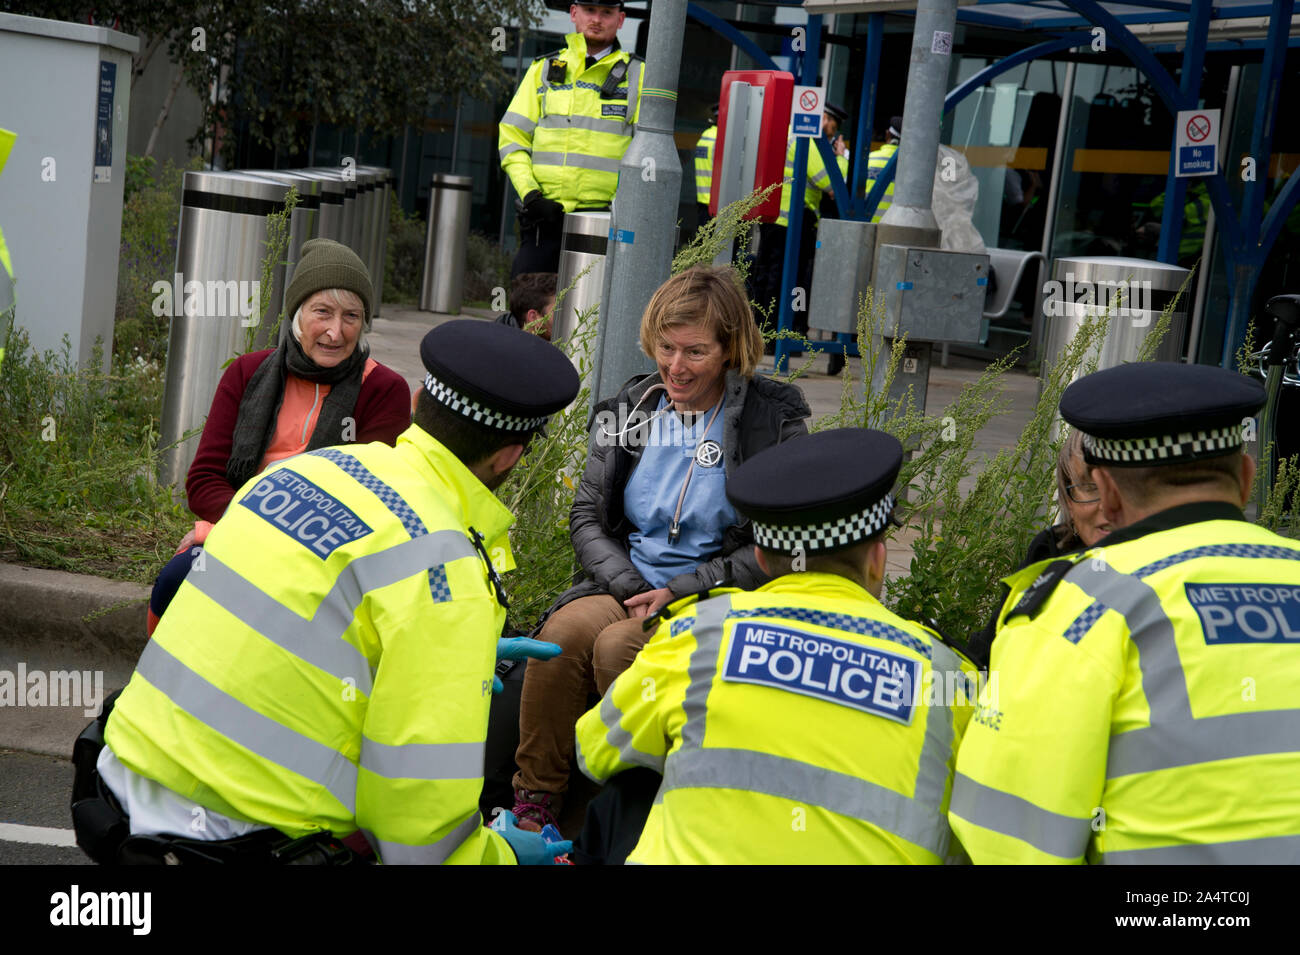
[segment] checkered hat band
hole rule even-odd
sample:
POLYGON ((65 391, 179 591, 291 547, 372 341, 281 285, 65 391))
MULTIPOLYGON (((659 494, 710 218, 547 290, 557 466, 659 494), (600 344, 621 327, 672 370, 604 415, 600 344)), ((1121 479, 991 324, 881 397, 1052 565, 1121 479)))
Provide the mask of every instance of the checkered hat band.
POLYGON ((1208 457, 1229 453, 1243 445, 1243 426, 1239 423, 1220 428, 1151 437, 1120 439, 1103 439, 1084 433, 1083 440, 1084 448, 1097 460, 1109 462, 1136 464, 1159 463, 1208 457))
POLYGON ((890 494, 864 511, 817 525, 794 526, 765 524, 755 520, 753 524, 754 540, 760 547, 780 553, 792 553, 798 550, 810 555, 855 544, 880 532, 887 526, 895 503, 894 495, 890 494))
POLYGON ((454 411, 487 427, 509 431, 526 431, 535 429, 545 424, 547 417, 527 418, 507 414, 491 409, 460 393, 427 373, 424 380, 424 388, 433 398, 454 411))

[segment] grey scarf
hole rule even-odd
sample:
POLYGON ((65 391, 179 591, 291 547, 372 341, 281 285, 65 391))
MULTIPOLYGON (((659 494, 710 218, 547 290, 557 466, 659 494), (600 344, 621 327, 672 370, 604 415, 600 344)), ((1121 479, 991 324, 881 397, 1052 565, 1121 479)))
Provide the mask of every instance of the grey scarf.
POLYGON ((348 358, 331 368, 323 368, 308 357, 291 333, 282 340, 276 350, 263 361, 249 381, 240 402, 226 473, 232 487, 238 488, 255 475, 274 435, 285 392, 287 373, 317 384, 329 384, 331 389, 322 407, 307 447, 308 451, 343 443, 343 419, 353 415, 360 390, 368 349, 355 348, 348 358))

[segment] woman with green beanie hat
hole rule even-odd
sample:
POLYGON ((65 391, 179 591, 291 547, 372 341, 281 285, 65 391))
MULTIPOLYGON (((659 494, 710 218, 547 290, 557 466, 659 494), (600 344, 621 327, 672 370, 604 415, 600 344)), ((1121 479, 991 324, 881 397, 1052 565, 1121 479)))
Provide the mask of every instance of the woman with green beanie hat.
POLYGON ((292 317, 276 348, 243 355, 229 367, 220 382, 186 483, 189 507, 202 521, 216 522, 240 486, 270 464, 302 452, 335 445, 379 441, 392 445, 410 422, 410 393, 401 375, 369 358, 365 335, 373 316, 373 285, 364 263, 350 248, 329 239, 314 239, 304 244, 285 297, 285 314, 292 317))

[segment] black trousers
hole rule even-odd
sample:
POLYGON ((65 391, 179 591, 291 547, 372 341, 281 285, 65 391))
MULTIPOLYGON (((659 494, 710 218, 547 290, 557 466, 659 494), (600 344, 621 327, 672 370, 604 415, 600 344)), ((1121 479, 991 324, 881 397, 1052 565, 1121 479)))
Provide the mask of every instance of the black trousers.
POLYGON ((647 768, 637 768, 614 775, 587 807, 583 829, 570 857, 577 865, 621 865, 639 841, 651 808, 662 782, 661 775, 647 768))
MULTIPOLYGON (((760 248, 753 268, 751 297, 755 305, 774 303, 770 318, 770 325, 775 328, 779 313, 780 286, 785 257, 787 227, 773 223, 759 223, 760 248)), ((802 219, 797 270, 795 274, 795 287, 803 289, 802 310, 792 312, 792 328, 801 334, 807 334, 808 318, 807 310, 811 287, 813 260, 816 238, 816 218, 805 208, 802 219)))
POLYGON ((521 226, 521 245, 512 263, 511 280, 521 274, 538 272, 557 273, 561 251, 561 242, 563 230, 563 215, 554 220, 543 221, 525 228, 521 226))

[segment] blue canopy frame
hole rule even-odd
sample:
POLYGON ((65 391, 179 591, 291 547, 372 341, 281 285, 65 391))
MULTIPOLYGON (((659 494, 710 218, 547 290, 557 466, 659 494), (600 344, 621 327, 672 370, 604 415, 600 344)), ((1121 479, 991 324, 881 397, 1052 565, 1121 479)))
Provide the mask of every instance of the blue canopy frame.
MULTIPOLYGON (((1289 33, 1295 0, 1184 0, 1130 0, 1124 3, 1102 3, 1097 0, 977 0, 976 5, 957 8, 959 22, 1016 30, 1032 30, 1059 35, 994 62, 951 91, 945 99, 944 113, 997 75, 1031 60, 1092 43, 1092 27, 1104 28, 1107 44, 1119 49, 1148 80, 1171 114, 1198 107, 1205 54, 1216 49, 1262 49, 1264 54, 1249 155, 1260 161, 1271 155, 1287 48, 1300 45, 1289 33), (1174 49, 1172 44, 1147 46, 1128 29, 1129 25, 1184 22, 1187 26, 1179 83, 1175 82, 1154 54, 1174 49), (1209 42, 1209 27, 1217 19, 1269 16, 1268 36, 1261 40, 1209 42)), ((1220 158, 1219 170, 1204 179, 1215 214, 1228 279, 1229 308, 1219 363, 1229 368, 1245 334, 1251 300, 1260 271, 1280 233, 1285 220, 1300 199, 1300 173, 1291 176, 1264 217, 1262 213, 1268 177, 1258 175, 1245 183, 1239 210, 1229 194, 1225 174, 1238 174, 1220 158)), ((847 188, 829 144, 819 137, 815 141, 825 162, 838 208, 850 219, 869 220, 894 174, 896 155, 877 176, 870 193, 861 199, 867 168, 863 148, 857 149, 850 177, 855 188, 847 188)), ((1158 259, 1171 263, 1177 259, 1188 179, 1175 176, 1176 150, 1171 142, 1158 259)), ((791 328, 793 280, 796 274, 804 189, 791 187, 777 328, 791 328)), ((883 32, 883 14, 870 14, 858 115, 859 140, 874 114, 883 32)), ((739 28, 691 2, 687 15, 744 50, 761 68, 778 69, 773 60, 739 28)), ((799 83, 815 84, 823 29, 821 15, 809 14, 805 48, 795 67, 799 83)), ((807 167, 807 140, 797 139, 792 183, 804 183, 807 167)), ((836 342, 811 342, 812 349, 856 353, 848 335, 839 335, 836 342)), ((776 369, 781 371, 791 347, 787 339, 777 340, 776 369)))

